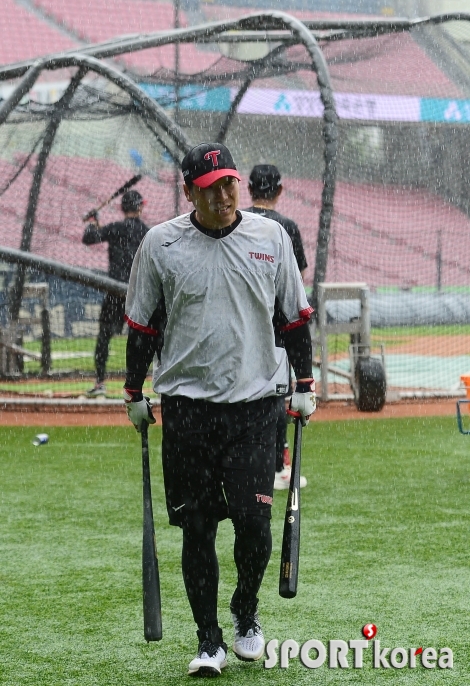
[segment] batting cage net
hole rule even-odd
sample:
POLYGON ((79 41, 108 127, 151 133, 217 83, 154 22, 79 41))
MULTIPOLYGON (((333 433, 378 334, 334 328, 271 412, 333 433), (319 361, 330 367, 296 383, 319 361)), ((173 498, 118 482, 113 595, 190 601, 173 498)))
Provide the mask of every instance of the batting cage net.
MULTIPOLYGON (((92 31, 100 23, 80 17, 80 3, 39 0, 33 4, 68 30, 76 46, 38 63, 27 61, 0 68, 0 246, 99 275, 107 275, 107 245, 83 246, 84 214, 106 202, 121 185, 138 174, 136 187, 146 200, 142 219, 149 227, 191 209, 182 193, 179 164, 186 150, 204 140, 218 140, 230 147, 241 174, 241 208, 249 208, 248 176, 255 163, 277 164, 282 176, 283 191, 276 209, 299 224, 308 263, 305 278, 307 293, 317 308, 319 282, 367 285, 373 349, 383 351, 388 389, 403 393, 460 393, 460 376, 469 370, 470 332, 470 191, 467 181, 470 162, 470 79, 469 74, 470 14, 415 21, 318 15, 305 11, 248 13, 244 9, 201 4, 197 13, 189 8, 179 14, 180 29, 142 34, 142 25, 122 26, 123 37, 92 31)), ((93 353, 105 283, 91 287, 83 276, 24 264, 22 256, 9 256, 2 264, 2 373, 6 388, 22 388, 31 375, 62 378, 93 375, 93 353)), ((328 380, 338 392, 347 392, 351 362, 349 333, 329 334, 327 351, 333 364, 328 380)), ((362 315, 357 298, 327 302, 328 322, 348 322, 362 315)), ((114 337, 107 372, 118 379, 124 367, 125 335, 114 337)), ((119 194, 98 212, 101 225, 122 218, 119 194)))

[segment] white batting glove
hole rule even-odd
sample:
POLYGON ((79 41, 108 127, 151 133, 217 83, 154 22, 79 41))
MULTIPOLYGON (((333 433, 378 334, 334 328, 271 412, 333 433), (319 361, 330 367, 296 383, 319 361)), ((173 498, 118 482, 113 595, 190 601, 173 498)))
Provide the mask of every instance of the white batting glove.
POLYGON ((292 422, 299 417, 301 418, 302 426, 307 426, 310 417, 316 410, 315 380, 311 379, 306 381, 297 382, 295 390, 291 398, 287 415, 288 422, 292 422))
POLYGON ((127 413, 129 419, 136 429, 140 434, 143 422, 147 422, 149 424, 155 424, 156 421, 152 413, 152 408, 149 397, 143 396, 142 391, 135 391, 124 388, 123 394, 127 413))

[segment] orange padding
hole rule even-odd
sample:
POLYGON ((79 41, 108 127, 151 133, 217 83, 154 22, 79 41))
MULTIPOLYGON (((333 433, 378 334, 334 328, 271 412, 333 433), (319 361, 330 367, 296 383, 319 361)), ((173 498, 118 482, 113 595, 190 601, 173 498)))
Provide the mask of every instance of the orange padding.
POLYGON ((466 374, 460 376, 461 381, 465 387, 466 391, 466 394, 467 398, 470 398, 470 374, 466 374))

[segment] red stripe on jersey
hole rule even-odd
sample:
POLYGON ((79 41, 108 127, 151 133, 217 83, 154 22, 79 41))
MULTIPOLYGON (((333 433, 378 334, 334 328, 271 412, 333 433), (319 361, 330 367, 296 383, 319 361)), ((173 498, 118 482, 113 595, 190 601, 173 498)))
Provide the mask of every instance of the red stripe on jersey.
POLYGON ((309 321, 311 315, 314 311, 314 308, 313 308, 309 306, 309 307, 299 312, 300 317, 306 321, 309 321))
POLYGON ((315 311, 312 307, 309 307, 300 311, 299 314, 301 318, 300 319, 290 323, 281 328, 281 331, 288 331, 303 325, 307 323, 310 319, 310 315, 315 311))
POLYGON ((137 323, 132 320, 126 315, 124 315, 124 319, 127 323, 129 327, 133 328, 143 333, 149 334, 152 335, 158 335, 158 331, 150 327, 147 327, 137 323))

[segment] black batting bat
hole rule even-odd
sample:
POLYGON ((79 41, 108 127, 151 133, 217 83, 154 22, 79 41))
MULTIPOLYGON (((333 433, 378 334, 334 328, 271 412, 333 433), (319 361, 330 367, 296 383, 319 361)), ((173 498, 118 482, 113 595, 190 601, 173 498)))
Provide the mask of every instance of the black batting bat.
POLYGON ((141 430, 142 448, 143 494, 143 526, 142 559, 143 605, 144 629, 144 635, 147 642, 162 640, 162 632, 161 603, 159 571, 153 515, 150 474, 148 439, 148 424, 144 422, 141 430))
POLYGON ((301 459, 302 425, 300 417, 296 417, 295 425, 294 446, 291 468, 291 477, 285 517, 282 545, 279 585, 279 595, 284 598, 294 598, 297 593, 300 541, 300 477, 301 459))
POLYGON ((122 194, 141 180, 142 176, 143 175, 139 174, 134 176, 113 193, 111 196, 97 207, 92 210, 90 210, 87 214, 83 216, 83 221, 87 221, 96 215, 100 209, 109 204, 113 199, 122 194))

